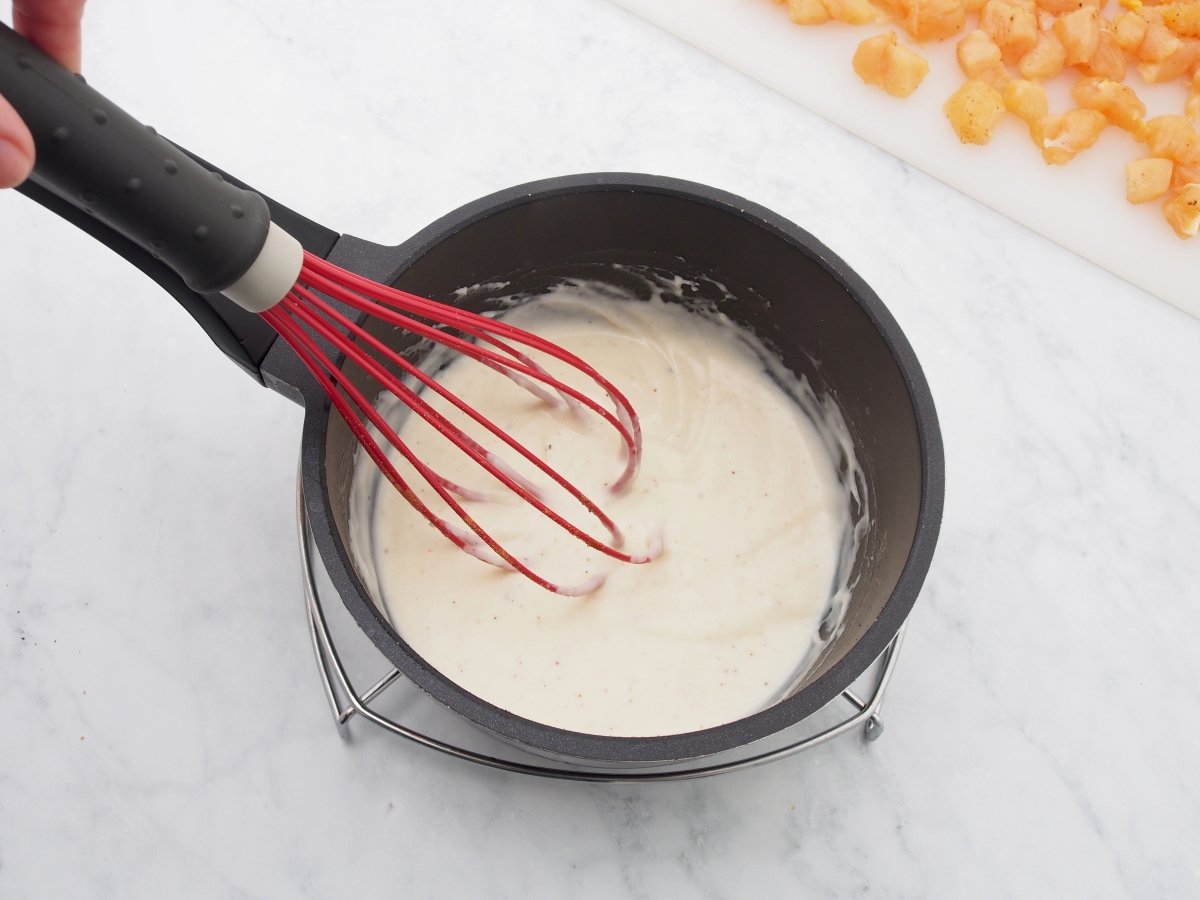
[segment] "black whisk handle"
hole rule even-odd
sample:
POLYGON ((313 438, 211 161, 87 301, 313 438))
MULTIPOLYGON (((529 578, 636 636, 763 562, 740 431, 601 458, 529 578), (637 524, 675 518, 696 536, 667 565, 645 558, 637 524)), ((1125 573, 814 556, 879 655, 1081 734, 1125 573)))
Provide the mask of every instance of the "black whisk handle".
POLYGON ((169 266, 196 292, 219 292, 238 280, 255 261, 266 240, 271 215, 262 196, 226 182, 141 123, 0 22, 0 93, 9 101, 31 130, 37 150, 32 180, 88 213, 169 266))

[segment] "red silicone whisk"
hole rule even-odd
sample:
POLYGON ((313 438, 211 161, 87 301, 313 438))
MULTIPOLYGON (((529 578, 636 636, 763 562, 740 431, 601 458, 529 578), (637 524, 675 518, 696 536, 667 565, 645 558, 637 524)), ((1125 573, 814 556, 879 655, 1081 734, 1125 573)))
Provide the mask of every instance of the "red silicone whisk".
POLYGON ((596 580, 574 587, 550 582, 523 563, 490 534, 462 505, 461 499, 479 499, 479 495, 448 480, 412 452, 373 402, 338 368, 320 346, 322 339, 345 355, 343 368, 353 365, 369 375, 385 391, 416 413, 462 452, 538 512, 592 548, 618 560, 633 563, 649 562, 650 555, 623 552, 621 531, 595 501, 484 414, 465 403, 426 372, 337 310, 322 295, 476 360, 507 375, 547 402, 555 402, 555 395, 579 404, 608 424, 619 434, 625 450, 625 467, 608 490, 620 492, 635 476, 641 452, 641 433, 636 412, 622 393, 582 359, 554 344, 504 322, 387 287, 347 271, 306 252, 298 278, 280 302, 261 313, 298 354, 360 443, 390 482, 425 519, 458 547, 485 561, 494 562, 482 549, 488 547, 499 561, 548 590, 574 596, 598 587, 596 580), (452 405, 566 491, 603 529, 607 536, 601 539, 583 530, 546 503, 535 486, 433 407, 391 367, 395 367, 452 405), (467 530, 460 529, 433 511, 408 484, 368 428, 368 423, 418 472, 467 530), (597 385, 613 401, 612 411, 547 372, 518 347, 529 348, 565 363, 597 385), (547 385, 553 394, 536 386, 547 385))
MULTIPOLYGON (((409 294, 351 273, 303 249, 299 241, 273 221, 264 197, 226 181, 142 124, 0 23, 0 91, 30 128, 36 144, 35 186, 86 213, 84 229, 115 248, 119 241, 131 242, 172 270, 197 295, 220 293, 267 322, 291 347, 387 479, 438 530, 460 548, 488 562, 513 569, 549 591, 575 596, 597 587, 599 579, 578 585, 559 584, 537 574, 479 524, 463 503, 481 496, 437 474, 435 463, 419 460, 345 370, 358 370, 434 428, 456 448, 540 514, 598 552, 628 563, 647 562, 650 555, 624 552, 620 530, 597 503, 519 441, 372 334, 361 322, 373 316, 498 370, 549 403, 572 403, 615 429, 624 447, 623 469, 610 490, 619 491, 635 476, 642 450, 638 417, 622 392, 583 361, 562 348, 500 321, 409 294), (545 501, 545 494, 504 459, 519 457, 555 484, 596 522, 589 532, 545 501), (590 380, 609 399, 611 409, 547 372, 526 351, 552 358, 590 380), (392 462, 390 451, 407 460, 449 511, 439 514, 421 499, 392 462), (471 437, 426 400, 436 393, 490 436, 488 447, 471 437), (330 349, 344 360, 341 370, 329 354, 330 349)), ((36 190, 30 195, 54 209, 36 190)))

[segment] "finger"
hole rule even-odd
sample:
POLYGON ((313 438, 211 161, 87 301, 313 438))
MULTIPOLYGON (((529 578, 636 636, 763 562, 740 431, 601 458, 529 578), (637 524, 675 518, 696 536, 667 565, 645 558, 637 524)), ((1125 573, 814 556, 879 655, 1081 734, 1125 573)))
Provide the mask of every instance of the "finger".
POLYGON ((85 0, 13 0, 13 21, 14 29, 70 70, 76 72, 81 71, 81 22, 85 0))
POLYGON ((0 188, 14 187, 23 182, 29 175, 34 161, 34 143, 31 135, 26 126, 13 108, 4 98, 0 96, 0 188))

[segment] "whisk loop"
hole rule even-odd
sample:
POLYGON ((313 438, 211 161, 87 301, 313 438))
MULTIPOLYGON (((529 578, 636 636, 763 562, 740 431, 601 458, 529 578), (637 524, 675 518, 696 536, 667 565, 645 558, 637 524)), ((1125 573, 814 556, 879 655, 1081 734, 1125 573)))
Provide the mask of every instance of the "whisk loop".
POLYGON ((376 406, 330 359, 320 342, 326 342, 353 363, 530 507, 594 550, 626 563, 646 563, 657 554, 657 547, 639 555, 623 551, 623 533, 596 502, 516 438, 333 306, 321 295, 457 352, 501 373, 545 404, 565 405, 578 414, 593 413, 617 432, 624 448, 625 466, 608 489, 613 495, 625 489, 636 475, 641 455, 641 431, 637 416, 627 398, 610 382, 580 358, 561 347, 504 322, 407 293, 348 272, 306 251, 298 280, 284 299, 261 315, 289 343, 383 475, 426 520, 457 547, 483 561, 514 570, 545 589, 566 596, 580 596, 598 589, 606 578, 602 573, 576 585, 558 584, 538 574, 505 547, 474 518, 461 502, 487 500, 487 494, 443 477, 415 455, 376 406), (497 454, 480 444, 423 398, 414 381, 446 401, 559 486, 603 528, 607 537, 599 538, 577 526, 549 505, 544 492, 497 454), (611 411, 583 392, 553 376, 520 348, 524 347, 559 361, 585 376, 607 395, 614 407, 611 411), (465 528, 437 514, 405 480, 373 433, 372 427, 421 477, 465 528))

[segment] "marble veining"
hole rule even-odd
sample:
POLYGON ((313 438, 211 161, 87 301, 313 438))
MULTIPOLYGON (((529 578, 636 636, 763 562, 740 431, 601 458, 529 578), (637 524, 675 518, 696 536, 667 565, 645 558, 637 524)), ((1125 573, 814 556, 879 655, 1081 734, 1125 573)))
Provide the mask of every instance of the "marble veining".
POLYGON ((0 459, 0 897, 708 897, 779 896, 1164 898, 1200 894, 1194 836, 1200 829, 1200 694, 1193 672, 1200 533, 1200 324, 867 145, 604 0, 505 4, 319 4, 304 0, 170 5, 134 0, 89 9, 84 62, 91 82, 168 135, 293 207, 347 233, 394 243, 455 206, 498 188, 544 176, 605 169, 654 172, 702 181, 749 197, 804 225, 856 268, 893 310, 925 366, 945 431, 948 494, 942 539, 885 707, 886 734, 874 745, 844 738, 793 760, 703 782, 658 786, 586 786, 537 781, 465 766, 361 728, 339 741, 320 694, 302 612, 291 500, 301 412, 231 367, 171 301, 125 264, 16 195, 0 195, 0 253, 8 284, 0 378, 7 396, 0 459))

